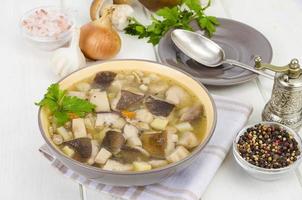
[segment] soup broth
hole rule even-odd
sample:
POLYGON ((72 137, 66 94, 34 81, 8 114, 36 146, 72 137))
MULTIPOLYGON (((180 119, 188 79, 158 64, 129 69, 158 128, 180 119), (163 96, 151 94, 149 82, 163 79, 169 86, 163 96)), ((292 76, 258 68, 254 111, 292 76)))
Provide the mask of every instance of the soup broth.
POLYGON ((122 171, 143 171, 161 167, 181 160, 188 156, 203 140, 206 127, 206 117, 203 113, 203 104, 191 93, 189 88, 185 88, 176 81, 154 73, 147 73, 140 71, 122 71, 116 72, 106 71, 98 73, 94 76, 75 84, 67 90, 67 95, 74 96, 81 99, 84 99, 95 105, 94 111, 81 118, 75 116, 69 121, 62 126, 58 126, 51 114, 49 117, 49 133, 54 144, 67 156, 86 164, 101 168, 105 170, 122 171))

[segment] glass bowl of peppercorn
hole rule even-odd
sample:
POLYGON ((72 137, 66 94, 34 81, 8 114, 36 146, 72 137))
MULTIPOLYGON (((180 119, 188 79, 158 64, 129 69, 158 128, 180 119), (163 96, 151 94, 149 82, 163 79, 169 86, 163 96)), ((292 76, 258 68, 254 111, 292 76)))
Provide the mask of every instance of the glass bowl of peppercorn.
POLYGON ((276 180, 292 172, 300 163, 302 159, 301 153, 302 141, 300 136, 292 129, 281 124, 273 122, 263 122, 255 124, 247 126, 240 131, 233 141, 233 155, 238 164, 249 174, 254 177, 261 180, 276 180))

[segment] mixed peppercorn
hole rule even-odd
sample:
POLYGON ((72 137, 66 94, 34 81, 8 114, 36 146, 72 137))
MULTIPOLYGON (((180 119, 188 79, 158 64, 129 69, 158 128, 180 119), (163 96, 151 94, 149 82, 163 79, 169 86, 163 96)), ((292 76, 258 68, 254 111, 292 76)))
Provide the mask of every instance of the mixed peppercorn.
POLYGON ((241 135, 237 143, 237 148, 239 153, 244 159, 250 163, 259 167, 270 169, 274 168, 275 169, 285 167, 293 163, 299 157, 301 153, 296 140, 287 130, 281 127, 274 125, 266 125, 258 124, 253 127, 247 129, 245 133, 241 135))

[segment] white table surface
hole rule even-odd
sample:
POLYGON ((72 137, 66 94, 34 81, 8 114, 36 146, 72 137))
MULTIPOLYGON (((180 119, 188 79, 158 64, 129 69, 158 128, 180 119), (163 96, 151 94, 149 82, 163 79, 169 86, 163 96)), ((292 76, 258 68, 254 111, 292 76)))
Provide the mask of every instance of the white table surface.
MULTIPOLYGON (((37 122, 37 108, 33 102, 39 100, 49 84, 56 81, 58 77, 54 76, 49 65, 50 52, 43 52, 26 45, 20 36, 18 22, 21 15, 27 10, 40 5, 59 5, 59 0, 28 0, 24 1, 10 0, 0 0, 0 20, 1 24, 0 41, 1 75, 0 81, 1 89, 0 112, 1 110, 0 131, 1 136, 0 143, 0 199, 36 199, 43 200, 80 199, 78 185, 70 180, 62 176, 55 170, 48 163, 38 152, 38 148, 43 144, 43 140, 39 132, 37 122)), ((288 63, 291 58, 296 57, 301 59, 302 39, 302 0, 292 0, 213 0, 213 4, 208 13, 216 16, 234 19, 248 24, 259 30, 270 40, 274 50, 273 63, 283 65, 288 63)), ((244 173, 236 164, 230 154, 229 154, 201 199, 207 200, 222 199, 229 200, 245 199, 270 200, 298 200, 302 199, 302 167, 290 176, 274 182, 264 182, 253 179, 244 173)), ((270 96, 272 81, 260 78, 241 85, 229 87, 208 87, 212 93, 230 97, 253 105, 254 111, 250 119, 250 123, 259 121, 261 112, 265 103, 270 96)), ((155 56, 152 47, 144 41, 122 35, 123 47, 117 58, 138 58, 154 60, 155 56)), ((88 11, 90 0, 66 0, 66 5, 76 11, 78 24, 82 24, 89 20, 88 11)), ((87 190, 89 200, 113 199, 109 196, 101 194, 92 190, 87 190)), ((137 12, 137 17, 146 22, 147 21, 142 12, 137 12)))

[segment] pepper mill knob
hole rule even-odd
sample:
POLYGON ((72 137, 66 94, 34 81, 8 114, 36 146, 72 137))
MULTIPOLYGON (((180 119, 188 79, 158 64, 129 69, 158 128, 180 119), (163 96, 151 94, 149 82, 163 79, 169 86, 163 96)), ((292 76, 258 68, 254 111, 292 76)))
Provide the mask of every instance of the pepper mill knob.
POLYGON ((262 64, 262 60, 260 56, 256 56, 254 60, 255 64, 255 68, 259 70, 263 70, 265 69, 270 70, 274 72, 277 72, 286 74, 290 78, 296 79, 297 78, 302 74, 302 70, 300 67, 298 59, 295 58, 291 60, 289 64, 285 66, 277 66, 269 64, 263 63, 262 64))

